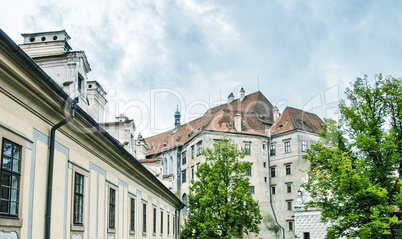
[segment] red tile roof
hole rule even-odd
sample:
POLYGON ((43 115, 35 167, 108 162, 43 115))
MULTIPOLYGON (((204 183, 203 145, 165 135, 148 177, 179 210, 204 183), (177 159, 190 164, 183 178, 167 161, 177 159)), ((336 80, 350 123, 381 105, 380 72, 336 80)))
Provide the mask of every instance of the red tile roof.
POLYGON ((271 135, 275 135, 293 130, 298 129, 303 130, 314 133, 320 132, 324 123, 316 114, 311 113, 298 109, 290 107, 287 107, 271 127, 271 135))
POLYGON ((201 117, 185 124, 181 125, 176 131, 173 129, 168 131, 145 139, 149 151, 145 154, 148 156, 154 155, 170 149, 176 147, 183 145, 205 130, 212 131, 227 132, 267 136, 267 128, 273 124, 273 106, 260 91, 248 95, 241 101, 237 99, 230 103, 223 104, 210 109, 201 117), (241 117, 241 132, 237 132, 234 127, 233 116, 240 113, 241 117))

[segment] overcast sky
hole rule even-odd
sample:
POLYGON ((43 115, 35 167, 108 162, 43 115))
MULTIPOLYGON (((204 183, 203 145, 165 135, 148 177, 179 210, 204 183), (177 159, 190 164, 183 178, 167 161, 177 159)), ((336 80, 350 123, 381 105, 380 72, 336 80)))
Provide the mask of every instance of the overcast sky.
POLYGON ((366 74, 371 78, 377 73, 401 77, 402 67, 402 1, 382 0, 339 0, 335 1, 313 0, 281 0, 239 1, 231 0, 209 1, 187 0, 169 1, 119 0, 115 1, 97 0, 38 0, 11 1, 1 0, 0 27, 18 44, 22 43, 21 33, 58 30, 65 29, 71 37, 70 44, 74 50, 84 50, 92 69, 87 78, 99 81, 108 94, 110 115, 107 120, 112 121, 116 114, 123 113, 136 120, 137 130, 147 136, 161 132, 173 127, 174 121, 173 115, 178 104, 182 114, 182 121, 186 122, 199 116, 209 107, 227 100, 227 96, 233 91, 237 99, 239 89, 243 86, 247 94, 260 90, 272 104, 277 105, 281 111, 287 106, 308 110, 318 114, 321 118, 333 117, 336 104, 351 81, 366 74))

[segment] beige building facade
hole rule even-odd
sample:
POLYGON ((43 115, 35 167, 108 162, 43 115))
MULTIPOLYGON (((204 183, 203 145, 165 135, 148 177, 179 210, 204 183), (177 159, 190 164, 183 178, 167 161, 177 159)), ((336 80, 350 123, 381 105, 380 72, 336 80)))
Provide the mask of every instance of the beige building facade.
POLYGON ((90 69, 83 52, 73 52, 67 41, 69 37, 65 31, 24 34, 24 43, 20 48, 4 32, 0 30, 0 137, 1 157, 0 238, 109 238, 178 238, 178 223, 181 201, 138 161, 114 138, 103 129, 94 118, 89 115, 86 93, 87 74, 90 69), (74 97, 80 99, 75 108, 74 97))

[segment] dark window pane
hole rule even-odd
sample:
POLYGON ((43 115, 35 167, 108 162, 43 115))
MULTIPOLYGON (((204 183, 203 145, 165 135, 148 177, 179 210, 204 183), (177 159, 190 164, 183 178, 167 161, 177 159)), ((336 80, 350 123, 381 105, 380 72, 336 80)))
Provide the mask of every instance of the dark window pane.
POLYGON ((10 194, 10 189, 7 187, 2 187, 1 190, 1 199, 4 199, 9 200, 10 194))
POLYGON ((0 211, 3 213, 8 213, 8 208, 9 202, 4 200, 1 200, 0 211))
POLYGON ((10 174, 8 173, 3 172, 2 177, 2 186, 10 186, 10 174))
POLYGON ((17 159, 13 159, 12 171, 15 172, 19 173, 20 171, 20 160, 17 159))
POLYGON ((13 158, 16 159, 20 159, 21 153, 21 147, 19 146, 14 146, 13 158))

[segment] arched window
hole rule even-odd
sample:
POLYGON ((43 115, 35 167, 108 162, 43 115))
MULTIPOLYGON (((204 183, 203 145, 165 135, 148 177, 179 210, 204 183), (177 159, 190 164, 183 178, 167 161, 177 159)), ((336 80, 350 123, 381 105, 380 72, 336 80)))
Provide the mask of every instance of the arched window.
POLYGON ((166 169, 168 169, 167 167, 168 165, 167 164, 167 160, 168 159, 164 158, 162 163, 163 175, 167 175, 168 170, 166 169))
POLYGON ((173 174, 173 159, 171 156, 169 159, 169 174, 173 174))
POLYGON ((184 193, 182 197, 182 200, 185 205, 185 206, 182 210, 183 216, 187 216, 187 195, 184 193))

